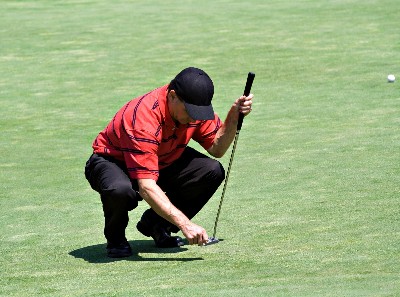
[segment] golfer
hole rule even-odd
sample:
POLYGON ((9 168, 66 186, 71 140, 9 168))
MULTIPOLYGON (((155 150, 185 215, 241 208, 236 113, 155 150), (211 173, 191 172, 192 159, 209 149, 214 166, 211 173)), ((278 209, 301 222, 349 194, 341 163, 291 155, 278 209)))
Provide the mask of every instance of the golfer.
POLYGON ((104 234, 107 241, 107 256, 112 257, 127 257, 133 254, 124 232, 129 222, 128 212, 138 207, 138 201, 144 200, 151 206, 143 214, 136 228, 144 235, 153 238, 157 247, 163 248, 178 247, 184 244, 182 237, 170 235, 180 230, 190 244, 205 244, 208 239, 206 229, 190 221, 203 207, 212 196, 225 178, 225 173, 221 163, 187 146, 191 139, 196 140, 212 157, 221 158, 228 149, 235 136, 239 113, 246 115, 251 112, 253 95, 239 97, 233 103, 223 124, 213 110, 211 103, 214 92, 213 82, 203 70, 190 67, 181 71, 170 83, 126 103, 116 114, 104 130, 99 133, 93 143, 93 153, 86 164, 85 175, 92 188, 100 194, 105 220, 104 234))

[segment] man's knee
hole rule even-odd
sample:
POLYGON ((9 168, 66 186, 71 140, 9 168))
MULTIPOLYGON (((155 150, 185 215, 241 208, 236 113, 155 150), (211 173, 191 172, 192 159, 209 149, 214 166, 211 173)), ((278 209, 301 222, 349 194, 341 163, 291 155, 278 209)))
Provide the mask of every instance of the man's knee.
POLYGON ((113 207, 119 208, 123 208, 127 210, 131 210, 137 207, 138 203, 137 195, 136 191, 132 187, 132 185, 125 182, 118 182, 118 181, 109 185, 106 190, 104 188, 101 194, 103 202, 113 207))
POLYGON ((219 161, 211 159, 210 158, 209 166, 208 164, 209 176, 210 178, 220 184, 224 180, 225 176, 225 171, 222 165, 219 161))

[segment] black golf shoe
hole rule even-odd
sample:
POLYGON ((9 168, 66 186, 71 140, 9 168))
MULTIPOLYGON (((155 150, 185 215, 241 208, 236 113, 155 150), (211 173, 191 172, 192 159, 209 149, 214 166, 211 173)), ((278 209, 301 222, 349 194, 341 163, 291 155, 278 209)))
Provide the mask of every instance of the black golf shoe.
POLYGON ((120 244, 114 244, 109 242, 107 245, 107 256, 111 258, 119 258, 128 257, 132 255, 132 251, 130 246, 128 242, 118 243, 120 244))
POLYGON ((152 237, 155 241, 155 245, 160 248, 170 248, 179 247, 184 245, 184 243, 181 237, 177 236, 171 236, 171 233, 164 228, 157 225, 156 225, 152 227, 148 226, 143 220, 143 217, 142 220, 137 223, 137 228, 139 232, 148 237, 152 237))

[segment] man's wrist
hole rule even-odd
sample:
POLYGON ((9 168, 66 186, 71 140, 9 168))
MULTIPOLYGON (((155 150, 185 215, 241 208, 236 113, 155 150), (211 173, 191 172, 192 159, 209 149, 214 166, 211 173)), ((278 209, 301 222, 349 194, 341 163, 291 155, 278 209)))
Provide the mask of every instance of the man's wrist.
MULTIPOLYGON (((182 213, 179 210, 172 206, 172 207, 174 208, 170 209, 169 215, 171 223, 172 223, 178 227, 181 231, 187 228, 187 225, 190 224, 190 220, 182 213)), ((172 205, 172 203, 170 204, 172 205)))

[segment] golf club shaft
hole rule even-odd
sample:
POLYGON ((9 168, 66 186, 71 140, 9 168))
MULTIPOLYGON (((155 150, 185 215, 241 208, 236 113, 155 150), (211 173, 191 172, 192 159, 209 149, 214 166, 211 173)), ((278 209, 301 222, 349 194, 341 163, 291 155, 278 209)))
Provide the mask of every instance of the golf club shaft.
MULTIPOLYGON (((213 231, 213 238, 216 238, 216 231, 220 213, 228 181, 231 168, 236 147, 243 121, 244 116, 243 113, 239 113, 239 115, 236 132, 233 145, 229 163, 227 172, 221 197, 217 213, 213 231)), ((247 97, 250 93, 251 88, 253 81, 255 77, 255 73, 249 72, 247 78, 245 89, 243 95, 247 97)))

